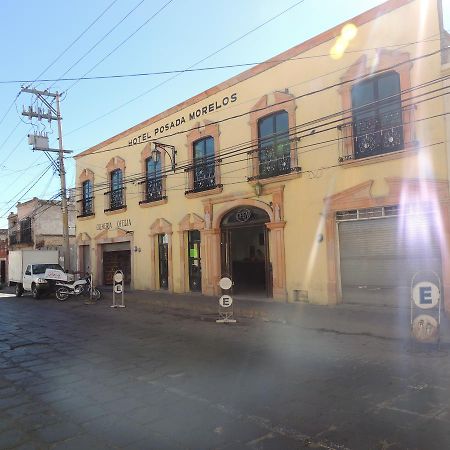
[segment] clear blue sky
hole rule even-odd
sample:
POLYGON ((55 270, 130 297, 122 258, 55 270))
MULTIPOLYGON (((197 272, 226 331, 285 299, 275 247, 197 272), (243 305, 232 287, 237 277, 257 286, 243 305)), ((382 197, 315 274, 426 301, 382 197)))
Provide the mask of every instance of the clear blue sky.
MULTIPOLYGON (((41 78, 58 79, 141 1, 140 6, 86 56, 67 73, 66 77, 81 77, 159 10, 168 0, 79 0, 75 1, 45 0, 23 3, 16 0, 2 0, 0 4, 2 55, 0 70, 0 122, 0 173, 1 180, 0 201, 0 227, 7 227, 6 217, 17 201, 48 166, 45 154, 31 151, 26 138, 31 126, 20 114, 23 105, 29 106, 33 96, 23 93, 13 102, 20 90, 20 83, 2 83, 9 80, 33 80, 109 6, 114 3, 110 8, 41 78)), ((298 0, 213 0, 173 0, 168 6, 93 70, 89 76, 185 69, 298 2, 298 0)), ((65 148, 79 152, 144 120, 244 70, 240 67, 183 74, 146 94, 142 95, 172 75, 162 75, 134 78, 81 81, 68 90, 61 105, 65 148), (140 98, 88 125, 85 125, 136 97, 140 98)), ((305 0, 286 13, 198 65, 202 67, 263 61, 382 2, 378 0, 305 0)), ((49 198, 59 191, 59 179, 49 170, 20 201, 34 197, 49 198)), ((72 85, 73 81, 35 82, 35 88, 65 91, 72 85)), ((56 148, 56 124, 43 121, 34 129, 50 133, 50 146, 56 148)), ((74 160, 67 159, 67 186, 73 186, 75 182, 74 160)))

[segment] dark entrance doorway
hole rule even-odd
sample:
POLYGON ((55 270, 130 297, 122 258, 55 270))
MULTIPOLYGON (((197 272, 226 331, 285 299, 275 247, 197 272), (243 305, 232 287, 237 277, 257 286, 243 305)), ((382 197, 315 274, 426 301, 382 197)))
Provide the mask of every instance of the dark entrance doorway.
POLYGON ((242 207, 230 211, 223 219, 221 225, 221 261, 222 275, 229 275, 234 283, 234 293, 241 294, 272 296, 271 284, 272 276, 270 269, 268 246, 268 233, 265 224, 271 220, 264 210, 253 207, 242 207))
POLYGON ((165 234, 158 234, 158 247, 159 269, 159 281, 160 289, 168 290, 168 236, 165 234))
POLYGON ((5 283, 6 281, 6 262, 5 260, 1 260, 0 263, 0 281, 1 283, 5 283))
POLYGON ((188 240, 188 248, 189 270, 189 286, 191 291, 197 291, 201 292, 201 261, 200 248, 201 240, 200 231, 196 230, 191 230, 193 231, 189 231, 188 240))
POLYGON ((130 250, 122 248, 130 247, 128 241, 127 243, 109 244, 104 244, 103 255, 103 283, 106 285, 113 285, 113 276, 116 270, 122 270, 124 274, 125 283, 130 285, 131 279, 131 254, 130 250))

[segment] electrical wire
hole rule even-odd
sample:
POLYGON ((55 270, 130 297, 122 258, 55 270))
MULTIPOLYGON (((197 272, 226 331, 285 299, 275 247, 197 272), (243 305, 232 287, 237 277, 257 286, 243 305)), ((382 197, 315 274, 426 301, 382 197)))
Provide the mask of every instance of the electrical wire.
MULTIPOLYGON (((23 191, 21 191, 8 201, 9 204, 19 202, 41 179, 45 174, 51 167, 50 163, 45 169, 35 180, 33 180, 31 185, 29 188, 25 187, 24 189, 28 189, 24 192, 20 198, 16 199, 14 198, 18 195, 23 191)), ((0 215, 0 219, 6 217, 6 214, 10 211, 11 207, 8 207, 4 213, 0 215)))
MULTIPOLYGON (((311 124, 315 124, 320 119, 315 119, 309 122, 298 125, 289 129, 289 135, 291 140, 298 140, 302 137, 307 137, 313 129, 317 134, 334 129, 345 120, 350 120, 352 115, 347 116, 321 125, 316 125, 305 130, 298 131, 297 129, 311 124), (319 127, 333 125, 329 128, 316 131, 319 127), (305 135, 298 137, 299 133, 305 133, 305 135)), ((241 154, 247 154, 258 149, 259 145, 258 141, 248 141, 222 150, 221 154, 216 156, 215 160, 232 157, 241 154), (222 151, 232 149, 226 152, 222 151)), ((420 98, 431 93, 438 92, 448 88, 443 87, 411 97, 407 99, 402 99, 402 103, 420 98)), ((341 115, 346 112, 351 113, 355 112, 359 107, 345 111, 339 111, 327 116, 323 116, 324 119, 341 115)), ((142 178, 143 174, 139 173, 126 177, 124 181, 128 181, 133 182, 142 178)), ((402 108, 409 108, 424 101, 428 101, 440 96, 449 94, 447 92, 437 96, 418 101, 416 103, 404 106, 402 108)), ((192 163, 187 160, 188 164, 184 167, 179 165, 177 171, 188 169, 192 167, 192 163)), ((431 83, 430 81, 421 85, 402 91, 402 93, 422 87, 422 85, 427 85, 431 83)), ((387 100, 383 99, 364 106, 363 108, 370 106, 375 106, 379 102, 387 100)), ((96 186, 104 186, 108 185, 108 181, 99 184, 96 186)), ((160 173, 163 175, 170 172, 167 170, 160 173)), ((392 97, 396 97, 400 94, 398 94, 392 97)), ((393 128, 388 126, 388 129, 393 128)), ((420 121, 421 119, 416 120, 420 121)))
MULTIPOLYGON (((395 127, 389 126, 382 130, 378 130, 372 134, 374 134, 380 131, 386 131, 391 130, 395 128, 402 128, 405 126, 424 121, 438 118, 443 117, 450 115, 450 111, 449 113, 443 113, 402 123, 401 125, 393 126, 395 127)), ((336 141, 342 141, 346 139, 354 139, 372 133, 363 133, 363 134, 355 136, 344 137, 333 140, 319 142, 311 145, 317 145, 321 144, 328 143, 327 147, 331 146, 329 142, 336 141)), ((248 161, 248 159, 246 158, 238 160, 234 159, 227 162, 222 162, 223 157, 220 161, 215 161, 220 163, 220 167, 228 164, 232 164, 243 161, 248 161)), ((124 185, 138 182, 145 179, 142 176, 124 181, 124 185)), ((95 185, 93 192, 97 192, 105 190, 106 186, 102 183, 101 185, 95 185)), ((306 153, 306 151, 302 153, 299 152, 299 156, 304 153, 306 153)), ((290 140, 293 141, 298 140, 295 138, 290 140)), ((80 188, 75 188, 74 187, 75 191, 80 188)), ((247 150, 245 153, 249 153, 247 150)), ((236 169, 232 170, 236 172, 236 169)), ((166 190, 170 190, 170 188, 166 190)))
MULTIPOLYGON (((48 80, 39 80, 40 77, 46 72, 69 50, 91 29, 93 25, 99 21, 104 15, 118 0, 114 0, 101 12, 102 13, 93 20, 78 36, 75 40, 74 40, 54 59, 34 80, 29 82, 33 83, 41 81, 50 81, 48 80)), ((27 80, 23 82, 28 82, 27 80)))
MULTIPOLYGON (((6 80, 0 81, 0 84, 30 83, 37 82, 76 81, 85 81, 144 77, 159 75, 165 75, 179 73, 183 73, 207 71, 244 67, 268 64, 269 65, 287 62, 293 62, 303 60, 313 59, 326 57, 330 57, 329 53, 298 57, 273 59, 262 61, 222 65, 188 69, 183 69, 165 70, 150 72, 142 72, 123 74, 116 74, 92 76, 88 77, 86 76, 51 79, 27 80, 6 80)), ((385 45, 382 48, 395 48, 423 43, 427 42, 440 41, 439 37, 438 39, 428 39, 401 44, 385 45)), ((363 52, 380 50, 380 47, 367 48, 354 50, 346 50, 343 54, 359 53, 363 52)))
POLYGON ((117 28, 122 23, 146 0, 140 0, 140 2, 135 6, 118 22, 104 35, 92 46, 76 61, 49 87, 49 89, 54 86, 54 84, 62 78, 69 72, 77 65, 87 56, 117 28))
POLYGON ((274 16, 270 18, 261 24, 245 33, 214 52, 196 62, 183 71, 177 73, 147 90, 115 108, 104 114, 75 129, 65 133, 66 136, 75 132, 117 111, 139 99, 162 86, 186 72, 187 69, 191 69, 239 41, 287 12, 305 1, 301 0, 274 16))
POLYGON ((123 45, 136 34, 145 26, 149 23, 162 12, 165 8, 175 0, 169 0, 160 8, 149 18, 142 24, 132 33, 123 40, 98 62, 87 71, 83 76, 79 78, 71 85, 65 90, 66 93, 70 90, 82 79, 96 68, 123 45))
MULTIPOLYGON (((326 86, 318 90, 310 91, 292 98, 286 101, 280 102, 260 108, 255 111, 262 111, 268 108, 272 108, 274 105, 278 106, 285 103, 319 93, 338 86, 355 81, 356 80, 349 80, 338 83, 326 86)), ((350 108, 344 111, 340 110, 329 115, 320 117, 310 121, 301 124, 294 127, 289 130, 291 132, 295 129, 314 125, 318 122, 338 116, 345 113, 352 113, 358 110, 355 108, 350 108)), ((395 97, 409 93, 413 91, 450 78, 450 76, 446 75, 420 84, 403 90, 391 97, 395 97)), ((86 156, 96 154, 113 151, 118 149, 129 148, 129 145, 124 145, 122 146, 114 147, 95 151, 86 155, 86 156)), ((218 124, 233 119, 242 117, 248 115, 248 112, 240 114, 226 117, 226 118, 210 123, 212 124, 218 124)), ((187 133, 188 132, 196 129, 199 127, 194 127, 170 134, 170 136, 187 133)), ((378 104, 376 101, 364 106, 365 107, 378 104)), ((357 79, 358 81, 363 80, 368 77, 362 77, 357 79)), ((385 70, 391 70, 394 66, 389 67, 385 70)), ((412 98, 408 99, 402 99, 402 103, 412 98)), ((254 142, 252 141, 248 141, 243 144, 254 142)), ((180 167, 180 162, 177 166, 180 167)))

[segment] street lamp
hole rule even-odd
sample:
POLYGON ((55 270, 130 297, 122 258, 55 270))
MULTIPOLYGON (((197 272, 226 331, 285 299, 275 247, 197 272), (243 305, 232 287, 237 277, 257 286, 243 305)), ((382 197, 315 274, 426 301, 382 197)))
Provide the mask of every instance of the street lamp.
POLYGON ((175 146, 170 145, 157 142, 153 142, 153 148, 151 152, 151 156, 156 165, 157 164, 159 163, 161 159, 161 153, 160 149, 164 150, 165 153, 169 156, 171 164, 172 171, 175 172, 176 162, 176 151, 175 146), (169 148, 170 152, 167 150, 169 148))

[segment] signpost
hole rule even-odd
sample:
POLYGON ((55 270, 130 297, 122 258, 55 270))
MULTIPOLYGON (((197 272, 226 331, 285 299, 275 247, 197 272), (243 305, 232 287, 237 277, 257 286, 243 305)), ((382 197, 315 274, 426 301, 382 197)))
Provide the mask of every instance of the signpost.
MULTIPOLYGON (((216 320, 216 323, 236 323, 236 319, 233 319, 233 298, 229 294, 225 294, 220 297, 219 302, 219 319, 216 320)), ((220 286, 222 290, 226 291, 231 289, 233 284, 231 279, 227 277, 223 277, 219 282, 219 286, 220 286)))
POLYGON ((441 295, 441 284, 439 276, 435 272, 429 271, 424 272, 418 272, 413 276, 411 284, 411 335, 418 343, 439 344, 440 340, 441 295))
POLYGON ((122 271, 120 270, 116 270, 113 277, 113 303, 110 308, 123 308, 125 307, 124 300, 124 276, 122 271), (116 295, 120 295, 121 299, 119 304, 116 300, 116 295))

